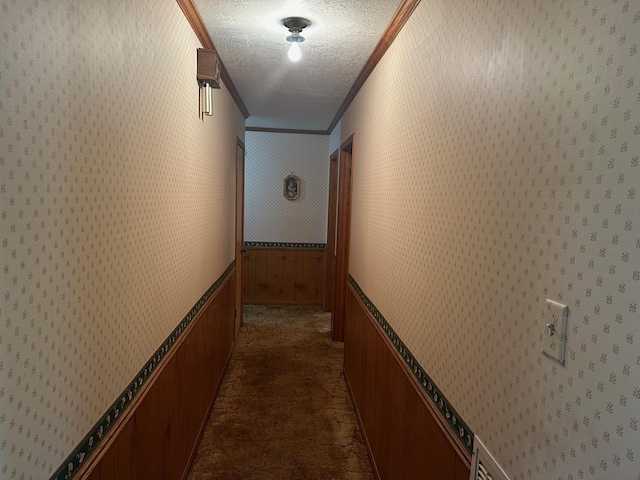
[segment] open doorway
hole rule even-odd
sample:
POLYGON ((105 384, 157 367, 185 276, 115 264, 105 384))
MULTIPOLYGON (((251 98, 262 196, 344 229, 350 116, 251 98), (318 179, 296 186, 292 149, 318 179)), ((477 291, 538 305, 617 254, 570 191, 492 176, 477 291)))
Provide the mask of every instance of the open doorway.
POLYGON ((353 166, 353 135, 340 147, 339 158, 339 172, 338 179, 339 187, 337 213, 336 251, 332 313, 332 340, 344 342, 344 328, 346 309, 346 293, 349 269, 351 213, 352 178, 353 166))
POLYGON ((235 331, 234 338, 236 338, 242 324, 243 312, 243 292, 242 277, 243 269, 244 239, 244 171, 245 149, 244 143, 237 137, 236 154, 236 201, 235 224, 235 264, 236 268, 235 277, 235 331))
POLYGON ((325 253, 325 286, 324 311, 329 312, 333 311, 334 283, 336 253, 335 248, 336 244, 338 184, 339 149, 337 149, 330 157, 330 170, 329 185, 328 208, 327 239, 327 245, 325 253))

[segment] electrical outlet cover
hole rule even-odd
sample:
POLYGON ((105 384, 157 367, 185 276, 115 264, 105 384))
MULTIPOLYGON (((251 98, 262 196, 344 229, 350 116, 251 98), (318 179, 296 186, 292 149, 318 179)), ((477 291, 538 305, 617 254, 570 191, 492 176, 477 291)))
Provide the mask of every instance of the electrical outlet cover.
POLYGON ((567 335, 568 307, 565 305, 549 299, 546 299, 546 309, 543 324, 543 354, 549 358, 556 361, 562 365, 565 365, 565 354, 567 335))

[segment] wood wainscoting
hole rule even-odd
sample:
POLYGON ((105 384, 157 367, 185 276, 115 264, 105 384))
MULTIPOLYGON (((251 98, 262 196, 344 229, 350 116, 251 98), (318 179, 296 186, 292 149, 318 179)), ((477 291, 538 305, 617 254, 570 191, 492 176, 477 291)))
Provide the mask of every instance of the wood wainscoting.
POLYGON ((206 424, 234 345, 234 322, 235 274, 234 270, 202 307, 144 385, 128 408, 78 473, 77 478, 92 480, 150 479, 171 480, 186 478, 199 441, 206 424))
POLYGON ((323 305, 324 297, 324 287, 325 249, 310 248, 247 247, 243 260, 243 287, 244 303, 250 304, 287 305, 323 305))
POLYGON ((450 431, 393 345, 350 284, 347 293, 344 373, 360 426, 378 479, 447 480, 468 480, 470 472, 470 455, 450 431))

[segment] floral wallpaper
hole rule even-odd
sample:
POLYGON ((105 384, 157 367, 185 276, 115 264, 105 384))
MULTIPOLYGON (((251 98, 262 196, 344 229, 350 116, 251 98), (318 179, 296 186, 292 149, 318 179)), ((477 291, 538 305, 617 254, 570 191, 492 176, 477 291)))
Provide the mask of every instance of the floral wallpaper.
POLYGON ((197 40, 175 0, 129 2, 117 0, 90 3, 74 0, 54 2, 0 0, 0 322, 0 479, 47 479, 81 440, 190 309, 233 262, 235 159, 236 136, 243 138, 244 120, 225 88, 214 91, 214 117, 198 118, 198 87, 195 78, 197 40))
POLYGON ((301 134, 247 131, 246 137, 245 184, 245 224, 244 237, 247 242, 299 243, 326 244, 329 168, 329 135, 301 134), (283 194, 284 178, 292 174, 300 178, 300 195, 295 201, 289 201, 283 194))
POLYGON ((640 309, 640 162, 640 5, 622 0, 451 0, 422 1, 341 120, 341 141, 354 134, 354 174, 350 274, 476 435, 482 439, 513 480, 640 479, 640 309), (547 298, 569 306, 565 367, 542 355, 547 298))

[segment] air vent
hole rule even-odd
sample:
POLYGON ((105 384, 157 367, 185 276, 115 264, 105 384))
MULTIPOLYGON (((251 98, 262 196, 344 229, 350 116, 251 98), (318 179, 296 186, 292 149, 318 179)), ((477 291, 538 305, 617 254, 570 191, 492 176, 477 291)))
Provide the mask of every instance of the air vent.
POLYGON ((472 460, 472 466, 469 480, 510 480, 507 475, 481 441, 478 436, 475 436, 474 441, 474 450, 472 460))

